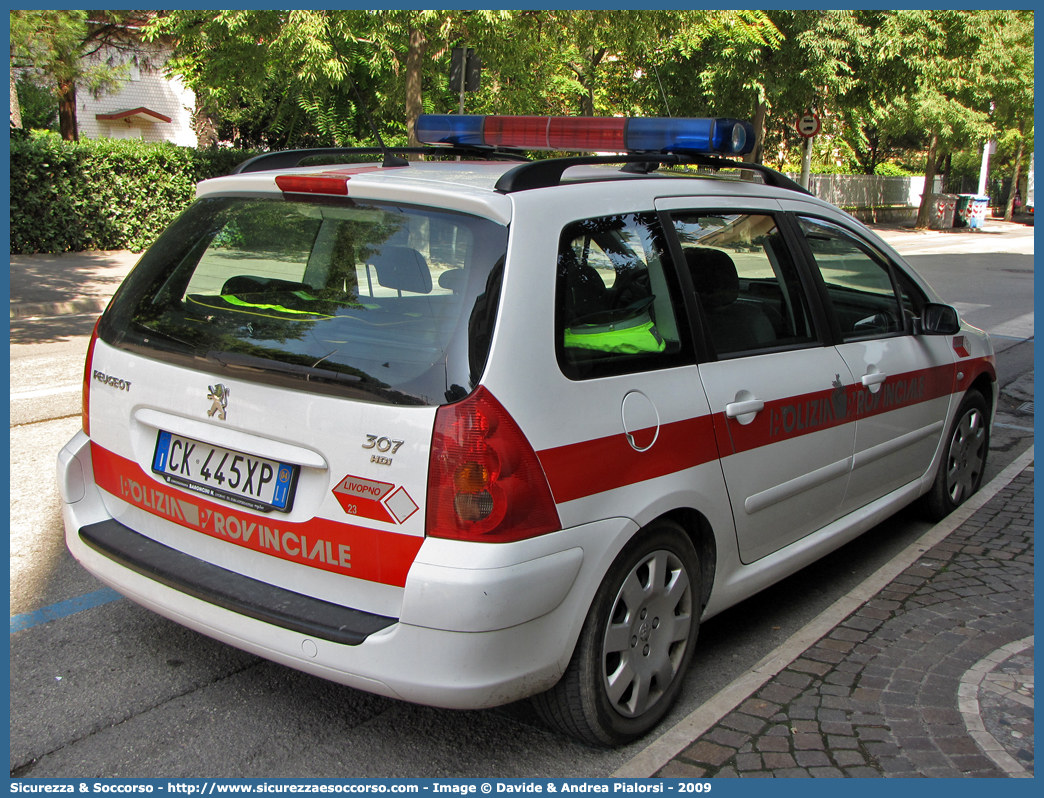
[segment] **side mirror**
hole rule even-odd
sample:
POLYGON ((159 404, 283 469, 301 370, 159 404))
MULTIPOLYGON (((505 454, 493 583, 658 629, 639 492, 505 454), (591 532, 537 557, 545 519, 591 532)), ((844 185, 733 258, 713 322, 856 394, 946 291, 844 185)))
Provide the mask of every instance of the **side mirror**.
POLYGON ((927 303, 923 309, 921 319, 914 319, 914 333, 930 335, 951 335, 960 332, 960 323, 956 309, 947 305, 935 303, 927 303))

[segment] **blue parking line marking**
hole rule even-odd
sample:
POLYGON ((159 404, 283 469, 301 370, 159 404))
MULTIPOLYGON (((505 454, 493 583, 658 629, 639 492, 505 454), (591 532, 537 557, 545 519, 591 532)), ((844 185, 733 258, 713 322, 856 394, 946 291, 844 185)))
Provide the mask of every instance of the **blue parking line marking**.
POLYGON ((12 616, 10 620, 10 634, 14 633, 120 599, 123 596, 114 590, 108 588, 97 591, 51 605, 29 613, 12 616))

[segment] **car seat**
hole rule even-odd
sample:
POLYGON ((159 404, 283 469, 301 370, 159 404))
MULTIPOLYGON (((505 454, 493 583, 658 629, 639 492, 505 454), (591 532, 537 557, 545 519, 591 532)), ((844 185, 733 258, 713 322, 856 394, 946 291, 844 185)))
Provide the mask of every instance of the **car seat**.
POLYGON ((719 355, 757 349, 773 345, 776 339, 776 332, 768 316, 758 304, 739 300, 740 284, 735 263, 725 251, 704 247, 686 247, 684 250, 687 266, 707 320, 713 346, 719 355))

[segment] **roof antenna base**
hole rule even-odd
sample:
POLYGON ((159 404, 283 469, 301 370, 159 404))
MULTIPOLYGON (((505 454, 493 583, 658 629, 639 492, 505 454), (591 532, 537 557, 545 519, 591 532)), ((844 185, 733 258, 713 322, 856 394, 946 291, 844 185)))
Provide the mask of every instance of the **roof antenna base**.
POLYGON ((620 169, 621 172, 636 174, 651 174, 659 169, 660 163, 656 161, 649 161, 647 162, 629 162, 620 169))

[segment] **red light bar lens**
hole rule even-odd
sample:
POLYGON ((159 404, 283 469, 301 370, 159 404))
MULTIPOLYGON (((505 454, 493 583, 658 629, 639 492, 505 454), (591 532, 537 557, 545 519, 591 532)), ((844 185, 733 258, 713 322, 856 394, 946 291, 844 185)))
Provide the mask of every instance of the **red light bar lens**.
POLYGON ((626 120, 622 118, 503 116, 489 116, 485 118, 482 140, 486 146, 513 147, 531 149, 588 150, 592 151, 609 150, 621 151, 626 149, 624 135, 626 120))
POLYGON ((548 117, 522 116, 486 116, 483 128, 483 142, 487 146, 517 147, 535 149, 543 149, 547 147, 547 139, 548 117))
POLYGON ((625 128, 628 120, 621 118, 589 118, 551 117, 548 132, 548 146, 554 149, 578 148, 583 150, 600 151, 604 150, 615 151, 622 151, 627 149, 625 141, 625 128))
POLYGON ((348 195, 347 184, 348 176, 342 175, 334 176, 317 174, 315 175, 279 175, 274 179, 278 187, 282 192, 346 196, 348 195))

